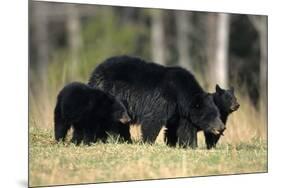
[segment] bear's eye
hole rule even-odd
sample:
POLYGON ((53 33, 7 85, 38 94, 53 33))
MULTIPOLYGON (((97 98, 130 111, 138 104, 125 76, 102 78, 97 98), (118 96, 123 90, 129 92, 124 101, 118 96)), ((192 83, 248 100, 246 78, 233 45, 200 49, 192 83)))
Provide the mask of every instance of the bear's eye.
POLYGON ((195 108, 200 108, 200 105, 197 103, 195 106, 195 108))
POLYGON ((232 100, 232 96, 231 95, 227 95, 227 97, 226 98, 230 100, 231 98, 232 100))

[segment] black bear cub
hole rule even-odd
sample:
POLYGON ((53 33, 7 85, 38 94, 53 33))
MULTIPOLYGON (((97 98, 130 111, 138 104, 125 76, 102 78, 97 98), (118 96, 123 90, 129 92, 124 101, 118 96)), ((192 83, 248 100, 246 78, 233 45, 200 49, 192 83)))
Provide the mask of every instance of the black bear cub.
POLYGON ((56 106, 54 112, 54 121, 55 139, 64 141, 65 138, 68 131, 72 125, 73 131, 73 136, 71 141, 79 145, 82 141, 86 144, 94 143, 99 140, 105 142, 108 136, 107 132, 111 132, 119 134, 121 139, 122 138, 127 141, 130 141, 130 135, 128 129, 126 127, 130 120, 130 118, 123 103, 122 103, 112 96, 100 90, 92 88, 85 84, 77 82, 73 82, 65 86, 58 95, 56 106))
MULTIPOLYGON (((234 88, 232 87, 228 90, 221 89, 219 85, 216 85, 216 92, 212 94, 214 102, 218 108, 220 113, 220 117, 223 123, 226 125, 226 123, 227 119, 230 114, 238 109, 240 105, 237 101, 237 99, 234 93, 234 88)), ((209 132, 204 132, 206 145, 207 145, 207 149, 211 149, 211 148, 215 147, 221 135, 223 135, 223 131, 218 134, 214 134, 209 132)))

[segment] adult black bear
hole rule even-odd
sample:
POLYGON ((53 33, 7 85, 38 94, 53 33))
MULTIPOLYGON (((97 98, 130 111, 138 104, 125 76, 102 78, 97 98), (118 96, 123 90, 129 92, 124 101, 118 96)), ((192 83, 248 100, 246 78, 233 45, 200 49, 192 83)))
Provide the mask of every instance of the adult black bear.
POLYGON ((85 84, 77 82, 73 82, 65 86, 58 95, 56 106, 54 112, 54 122, 55 138, 57 141, 64 140, 68 130, 72 126, 74 130, 72 140, 73 143, 80 144, 82 139, 86 145, 99 139, 105 142, 107 138, 107 133, 112 131, 118 134, 126 140, 130 140, 130 136, 129 131, 123 130, 126 125, 122 125, 119 121, 125 124, 131 121, 127 113, 125 106, 112 96, 100 90, 94 89, 85 84))
POLYGON ((196 147, 197 143, 197 130, 201 129, 208 132, 219 132, 225 128, 219 117, 219 111, 217 107, 214 103, 210 94, 205 93, 191 73, 184 69, 177 67, 166 67, 152 63, 148 63, 139 58, 127 56, 118 56, 107 59, 93 71, 88 84, 93 87, 98 88, 113 95, 119 99, 127 101, 128 105, 128 111, 131 117, 133 123, 140 124, 141 126, 143 141, 153 144, 163 125, 167 127, 166 135, 168 144, 173 146, 177 142, 178 138, 187 145, 191 147, 196 147), (177 132, 179 126, 189 127, 185 134, 179 135, 177 132))
MULTIPOLYGON (((230 114, 238 109, 240 105, 237 101, 236 97, 234 93, 234 88, 232 87, 228 90, 221 89, 218 84, 217 86, 216 84, 216 92, 211 95, 213 95, 213 99, 219 110, 221 115, 221 119, 224 124, 226 125, 227 119, 230 114)), ((208 132, 204 132, 206 145, 207 145, 207 149, 211 149, 211 148, 215 147, 223 132, 222 130, 221 134, 218 134, 216 135, 212 133, 208 132)))

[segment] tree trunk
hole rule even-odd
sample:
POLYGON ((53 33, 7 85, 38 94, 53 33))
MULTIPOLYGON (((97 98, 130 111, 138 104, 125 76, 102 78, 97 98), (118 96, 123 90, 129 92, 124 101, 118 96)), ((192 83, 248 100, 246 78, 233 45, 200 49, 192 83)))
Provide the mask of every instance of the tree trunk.
POLYGON ((208 84, 209 89, 214 89, 214 85, 216 84, 216 78, 215 55, 216 49, 217 47, 216 42, 217 34, 216 36, 217 30, 216 24, 217 22, 217 14, 213 13, 208 13, 206 20, 206 39, 207 37, 206 45, 207 63, 208 70, 207 68, 208 81, 207 86, 208 84))
POLYGON ((71 58, 71 64, 72 62, 71 69, 71 77, 73 78, 77 73, 78 66, 80 57, 80 52, 82 45, 81 30, 80 21, 79 12, 75 4, 66 4, 67 16, 67 31, 68 37, 69 47, 71 58))
POLYGON ((152 10, 151 13, 152 18, 151 21, 151 34, 152 40, 151 38, 152 57, 153 61, 159 64, 165 65, 166 64, 165 57, 165 49, 164 32, 163 13, 161 10, 152 10))
POLYGON ((216 72, 216 81, 221 87, 226 88, 228 87, 228 57, 229 37, 229 15, 227 14, 221 13, 218 15, 217 26, 218 29, 217 34, 217 42, 216 57, 215 66, 217 71, 216 72))
POLYGON ((251 22, 257 31, 258 32, 260 49, 260 75, 259 73, 260 79, 260 92, 259 90, 260 98, 259 107, 260 111, 262 114, 266 114, 266 110, 268 105, 267 102, 267 92, 268 94, 267 87, 267 72, 268 72, 267 68, 267 64, 268 54, 267 56, 268 43, 267 39, 268 35, 267 24, 267 17, 265 16, 254 16, 250 15, 249 18, 251 22))
POLYGON ((219 84, 221 87, 226 88, 228 87, 228 57, 229 35, 229 15, 222 13, 218 14, 210 13, 209 14, 206 20, 207 22, 207 54, 209 73, 210 82, 209 87, 214 90, 214 84, 219 84))
POLYGON ((179 53, 179 65, 191 71, 192 71, 192 67, 189 49, 189 36, 191 32, 191 22, 190 17, 191 19, 191 13, 186 11, 176 11, 175 14, 176 18, 177 36, 177 46, 179 53))
POLYGON ((48 10, 48 5, 40 3, 36 3, 36 7, 34 9, 34 17, 35 21, 34 25, 35 37, 34 35, 37 51, 37 55, 36 59, 37 63, 37 69, 39 76, 42 81, 45 81, 46 72, 47 68, 47 65, 49 61, 49 55, 48 34, 48 14, 47 16, 48 10))

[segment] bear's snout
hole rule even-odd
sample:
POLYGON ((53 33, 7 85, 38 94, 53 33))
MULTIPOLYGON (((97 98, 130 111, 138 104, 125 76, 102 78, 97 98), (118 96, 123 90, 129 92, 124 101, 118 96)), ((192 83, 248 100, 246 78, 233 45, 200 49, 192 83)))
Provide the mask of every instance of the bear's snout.
POLYGON ((220 119, 221 118, 217 118, 211 123, 210 128, 210 132, 211 132, 216 135, 223 135, 223 133, 226 128, 225 126, 220 119))
POLYGON ((128 114, 123 114, 121 118, 118 120, 122 123, 125 124, 130 122, 131 120, 131 119, 128 114))
POLYGON ((234 103, 236 104, 232 105, 231 110, 234 111, 239 110, 237 109, 241 106, 240 105, 239 103, 234 103))

